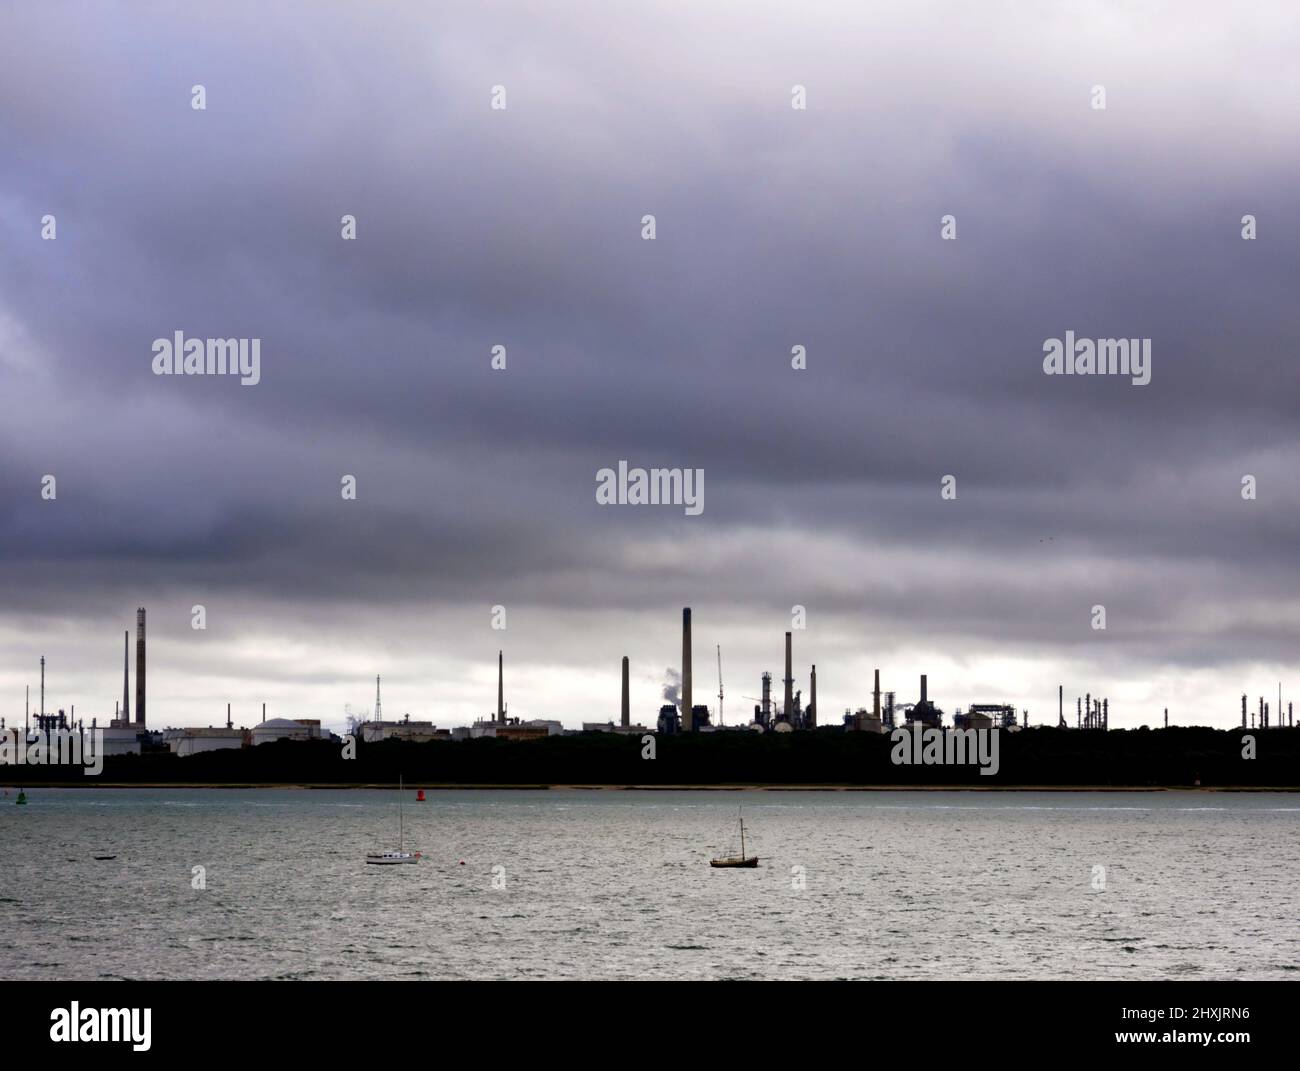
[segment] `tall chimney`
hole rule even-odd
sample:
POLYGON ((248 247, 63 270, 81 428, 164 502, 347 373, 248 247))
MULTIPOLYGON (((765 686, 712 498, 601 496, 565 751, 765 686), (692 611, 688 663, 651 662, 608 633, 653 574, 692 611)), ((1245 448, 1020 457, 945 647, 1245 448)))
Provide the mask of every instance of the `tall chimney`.
POLYGON ((811 666, 810 679, 810 704, 806 712, 806 728, 816 728, 816 722, 817 695, 816 686, 816 669, 815 664, 811 666))
POLYGON ((621 717, 621 726, 627 729, 630 725, 630 697, 629 674, 629 658, 625 655, 622 659, 621 717))
POLYGON ((1247 698, 1246 694, 1243 694, 1241 700, 1241 729, 1247 729, 1247 698))
POLYGON ((499 649, 498 680, 498 702, 496 720, 498 724, 504 724, 503 679, 503 652, 499 649))
POLYGON ((770 696, 771 686, 771 676, 769 672, 764 672, 761 679, 762 683, 762 698, 761 702, 762 722, 765 726, 770 724, 771 717, 771 700, 770 696))
POLYGON ((792 721, 794 708, 793 702, 792 651, 792 633, 788 631, 785 634, 785 666, 784 689, 784 705, 783 716, 788 721, 792 721))
MULTIPOLYGON (((45 714, 44 707, 45 683, 45 658, 43 655, 40 660, 41 672, 40 695, 40 706, 39 715, 42 720, 45 714)), ((40 726, 43 728, 43 721, 40 726)))
POLYGON ((880 696, 881 698, 880 681, 880 673, 879 669, 875 669, 874 674, 873 705, 873 716, 878 723, 881 719, 880 696))
POLYGON ((928 689, 927 674, 922 674, 920 678, 920 706, 924 707, 928 701, 928 689))
POLYGON ((1108 730, 1108 698, 1102 700, 1102 715, 1101 728, 1104 730, 1108 730))
MULTIPOLYGON (((25 699, 25 720, 24 725, 25 729, 25 733, 29 732, 29 718, 30 696, 30 685, 26 686, 25 699)), ((26 737, 24 737, 24 742, 26 741, 26 737)))
POLYGON ((227 722, 226 726, 227 730, 232 729, 233 725, 231 717, 231 705, 229 702, 227 705, 227 722))
POLYGON ((129 691, 129 630, 124 630, 123 692, 121 712, 119 716, 121 720, 130 722, 129 691))
POLYGON ((1058 685, 1058 727, 1064 728, 1066 725, 1063 713, 1063 684, 1058 685))
POLYGON ((681 698, 681 715, 683 732, 694 732, 692 697, 691 624, 691 609, 687 607, 683 609, 682 645, 681 698))
POLYGON ((135 722, 140 729, 144 729, 146 725, 146 610, 142 607, 137 609, 136 682, 136 709, 135 722))

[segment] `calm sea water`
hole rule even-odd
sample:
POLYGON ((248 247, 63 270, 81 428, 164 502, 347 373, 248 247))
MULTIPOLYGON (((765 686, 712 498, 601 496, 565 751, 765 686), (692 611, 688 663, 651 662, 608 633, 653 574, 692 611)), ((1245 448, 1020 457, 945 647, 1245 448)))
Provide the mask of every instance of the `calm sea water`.
POLYGON ((26 808, 0 796, 0 977, 7 979, 215 978, 348 979, 702 978, 1300 978, 1300 797, 1282 794, 918 793, 533 791, 430 791, 424 804, 405 794, 406 844, 425 853, 419 866, 367 867, 364 853, 397 841, 397 791, 35 789, 26 808), (758 870, 713 870, 707 859, 734 846, 737 806, 742 803, 758 870))

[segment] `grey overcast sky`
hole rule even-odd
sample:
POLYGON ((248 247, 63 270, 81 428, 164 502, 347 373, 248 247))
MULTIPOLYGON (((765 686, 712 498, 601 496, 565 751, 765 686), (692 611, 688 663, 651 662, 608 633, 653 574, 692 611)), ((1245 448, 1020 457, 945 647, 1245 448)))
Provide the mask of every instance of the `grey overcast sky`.
POLYGON ((823 723, 870 701, 871 669, 908 701, 924 671, 942 708, 1004 701, 1054 720, 1057 687, 1111 697, 1112 724, 1235 724, 1241 694, 1291 697, 1300 646, 1296 288, 1300 17, 1292 3, 581 3, 6 4, 0 12, 0 713, 14 719, 47 656, 48 705, 106 719, 121 691, 121 634, 149 607, 151 726, 253 722, 268 713, 342 723, 345 704, 367 710, 382 673, 386 714, 460 725, 494 708, 497 648, 505 649, 510 714, 578 722, 617 717, 619 658, 631 657, 634 719, 650 724, 679 651, 680 607, 694 608, 696 700, 716 705, 716 644, 722 647, 726 721, 747 720, 763 669, 778 677, 793 605, 808 610, 794 647, 799 688, 816 662, 823 723), (261 338, 261 382, 152 374, 152 341, 180 330, 190 336, 261 338), (1043 342, 1066 333, 1152 339, 1152 381, 1043 375, 1043 342), (618 463, 704 469, 705 509, 596 504, 596 471, 618 463), (944 215, 956 216, 957 241, 940 238, 944 215))

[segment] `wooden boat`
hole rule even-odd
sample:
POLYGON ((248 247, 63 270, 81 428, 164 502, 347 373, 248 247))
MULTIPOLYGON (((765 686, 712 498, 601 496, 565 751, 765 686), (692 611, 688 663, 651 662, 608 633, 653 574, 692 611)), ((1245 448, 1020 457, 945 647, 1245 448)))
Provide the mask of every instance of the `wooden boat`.
POLYGON ((720 868, 756 868, 758 864, 758 856, 748 857, 745 853, 745 834, 743 816, 739 820, 741 850, 739 856, 727 856, 710 860, 711 867, 720 868))

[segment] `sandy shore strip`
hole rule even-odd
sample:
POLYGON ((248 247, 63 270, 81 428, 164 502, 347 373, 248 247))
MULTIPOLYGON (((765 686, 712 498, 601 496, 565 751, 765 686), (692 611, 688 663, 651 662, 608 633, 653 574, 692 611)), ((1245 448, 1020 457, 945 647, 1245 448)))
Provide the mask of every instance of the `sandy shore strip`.
MULTIPOLYGON (((411 791, 422 790, 495 791, 501 790, 612 791, 680 791, 851 792, 1051 792, 1144 793, 1167 792, 1198 793, 1229 792, 1258 793, 1300 793, 1300 786, 1190 786, 1018 785, 891 785, 803 784, 670 784, 451 783, 412 782, 406 787, 411 791)), ((350 789, 389 790, 395 787, 390 783, 171 782, 120 783, 89 780, 85 782, 27 782, 9 786, 11 793, 30 788, 119 789, 218 789, 341 790, 350 789)))

